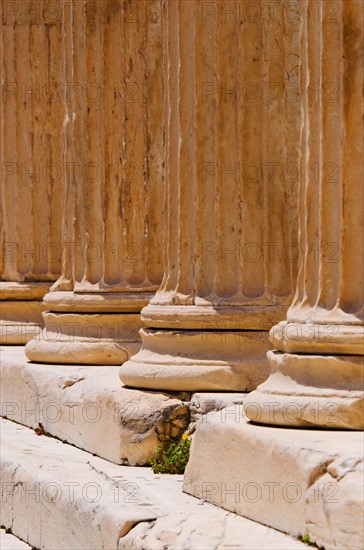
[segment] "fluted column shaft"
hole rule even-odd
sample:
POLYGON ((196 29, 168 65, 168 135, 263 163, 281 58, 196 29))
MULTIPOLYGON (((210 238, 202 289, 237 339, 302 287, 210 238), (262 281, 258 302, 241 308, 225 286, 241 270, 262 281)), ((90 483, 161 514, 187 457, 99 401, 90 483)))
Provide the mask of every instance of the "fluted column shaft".
MULTIPOLYGON (((36 24, 32 13, 20 13, 19 3, 10 1, 3 5, 1 24, 1 62, 2 84, 1 119, 1 173, 0 290, 1 295, 0 336, 1 342, 7 344, 23 344, 38 333, 42 324, 42 298, 61 272, 61 213, 60 209, 62 161, 62 141, 59 130, 63 121, 62 103, 58 93, 62 82, 61 51, 61 21, 55 21, 51 25, 36 24)), ((45 3, 38 2, 38 8, 43 9, 45 3)))
POLYGON ((102 364, 120 364, 140 348, 140 311, 158 289, 163 273, 161 242, 163 224, 163 124, 162 117, 163 93, 160 3, 156 0, 129 4, 107 1, 96 4, 84 3, 83 11, 77 2, 71 3, 72 17, 66 17, 64 23, 64 77, 74 84, 66 103, 64 133, 66 162, 68 169, 64 183, 64 210, 63 229, 64 251, 62 275, 46 297, 45 329, 41 337, 29 343, 25 352, 30 359, 38 361, 102 364), (98 13, 88 13, 92 9, 98 13))
POLYGON ((275 322, 283 318, 291 299, 296 277, 296 265, 288 253, 290 243, 295 241, 295 204, 297 183, 283 176, 287 164, 292 163, 297 167, 298 150, 294 138, 299 136, 299 104, 285 102, 283 91, 288 80, 297 81, 297 57, 298 41, 297 24, 284 29, 265 12, 255 21, 246 20, 242 28, 237 13, 223 18, 220 1, 210 2, 208 12, 203 2, 164 2, 165 56, 164 64, 166 85, 165 117, 167 125, 165 263, 165 273, 160 289, 142 313, 142 319, 148 328, 142 330, 143 349, 121 368, 121 379, 130 385, 167 389, 196 389, 251 390, 269 374, 265 356, 268 346, 268 332, 275 322), (280 89, 273 101, 269 96, 272 81, 280 89))
POLYGON ((269 353, 272 370, 270 378, 251 395, 247 404, 247 414, 254 420, 273 424, 314 425, 329 427, 363 428, 363 354, 364 350, 363 327, 363 236, 363 128, 361 118, 363 74, 362 62, 363 46, 363 11, 360 3, 353 0, 335 2, 335 14, 330 12, 330 2, 321 1, 318 13, 316 4, 310 0, 302 0, 301 47, 302 106, 304 122, 301 139, 301 176, 299 210, 301 259, 296 294, 287 316, 287 320, 271 330, 271 341, 278 351, 269 353))

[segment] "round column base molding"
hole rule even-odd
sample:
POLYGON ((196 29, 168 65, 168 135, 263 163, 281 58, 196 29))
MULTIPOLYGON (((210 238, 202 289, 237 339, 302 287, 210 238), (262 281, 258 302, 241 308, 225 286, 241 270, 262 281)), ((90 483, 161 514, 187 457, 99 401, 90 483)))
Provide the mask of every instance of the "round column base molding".
POLYGON ((119 365, 128 360, 130 356, 137 352, 141 344, 129 342, 118 343, 112 340, 101 339, 97 341, 85 341, 85 339, 75 337, 72 342, 60 339, 56 341, 42 340, 42 334, 40 334, 40 338, 36 337, 27 343, 25 351, 27 358, 33 362, 49 364, 99 365, 119 365))
POLYGON ((121 313, 140 312, 152 297, 154 293, 146 292, 111 292, 79 293, 71 291, 52 291, 45 295, 43 300, 47 310, 54 312, 74 312, 78 313, 85 312, 102 312, 121 313))
POLYGON ((364 326, 360 325, 351 325, 330 323, 330 321, 323 323, 302 323, 283 321, 274 326, 270 332, 270 339, 274 348, 280 351, 291 353, 305 353, 359 355, 363 355, 364 345, 364 326))
POLYGON ((120 378, 125 385, 133 387, 157 390, 186 391, 252 391, 269 376, 269 364, 265 354, 269 348, 268 331, 219 331, 185 331, 142 329, 140 333, 142 338, 142 349, 120 368, 120 378))
POLYGON ((120 365, 140 349, 141 343, 139 332, 141 325, 140 315, 131 313, 110 314, 96 313, 55 313, 47 312, 43 314, 45 325, 41 333, 32 340, 28 342, 25 348, 25 353, 28 359, 35 362, 47 363, 70 364, 106 365, 120 365))
POLYGON ((320 427, 324 428, 364 430, 364 389, 363 385, 364 363, 364 357, 355 355, 307 355, 289 354, 271 351, 267 354, 271 367, 271 373, 268 379, 262 384, 244 400, 244 413, 252 421, 263 424, 294 427, 320 427))
POLYGON ((269 331, 276 323, 285 318, 287 310, 287 306, 283 305, 273 305, 254 303, 243 305, 218 306, 210 304, 188 305, 166 305, 150 303, 141 312, 142 319, 147 327, 158 329, 187 330, 222 331, 233 330, 238 332, 247 330, 260 331, 269 331))
POLYGON ((14 282, 0 281, 0 291, 1 301, 25 301, 29 300, 36 301, 41 301, 50 288, 52 283, 50 282, 14 282))

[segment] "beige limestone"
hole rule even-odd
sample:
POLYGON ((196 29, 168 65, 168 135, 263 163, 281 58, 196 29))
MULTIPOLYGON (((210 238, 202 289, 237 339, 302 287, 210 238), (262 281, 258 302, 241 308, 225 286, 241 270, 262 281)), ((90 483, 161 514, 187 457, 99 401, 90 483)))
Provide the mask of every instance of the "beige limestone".
POLYGON ((44 311, 44 306, 42 302, 42 297, 50 287, 50 283, 0 282, 0 342, 3 344, 24 344, 40 332, 43 324, 42 311, 44 311))
POLYGON ((317 353, 344 354, 353 354, 362 355, 364 350, 364 326, 359 326, 360 320, 356 319, 357 324, 338 324, 330 322, 319 324, 309 322, 306 324, 289 321, 280 322, 271 329, 270 338, 274 348, 280 350, 290 353, 308 353, 313 352, 317 353))
POLYGON ((233 390, 250 391, 269 375, 269 371, 266 359, 266 353, 269 348, 269 344, 266 339, 266 333, 250 331, 246 332, 190 331, 160 330, 142 329, 140 333, 143 341, 143 348, 126 363, 121 370, 122 380, 129 386, 168 390, 195 391, 229 391, 233 390))
POLYGON ((102 2, 97 4, 98 14, 97 23, 90 17, 85 17, 77 2, 71 2, 63 14, 64 39, 62 56, 66 81, 78 83, 65 105, 63 135, 65 143, 65 158, 70 167, 63 180, 63 255, 62 274, 46 297, 45 328, 39 338, 29 343, 26 349, 27 357, 33 361, 61 363, 121 364, 140 348, 140 311, 148 302, 158 288, 163 272, 162 258, 164 153, 163 142, 163 87, 161 3, 157 0, 143 0, 132 6, 136 13, 125 3, 102 2), (93 325, 96 336, 90 339, 84 333, 86 325, 93 325), (68 336, 70 322, 75 325, 74 338, 68 336), (59 339, 55 341, 54 332, 60 333, 59 339))
POLYGON ((328 2, 320 2, 318 17, 308 17, 314 1, 301 2, 304 15, 301 19, 300 42, 302 105, 304 116, 301 140, 301 172, 299 209, 300 242, 301 256, 296 295, 287 315, 287 321, 271 329, 271 342, 280 353, 269 353, 272 373, 268 380, 247 398, 244 404, 257 403, 263 408, 259 421, 254 406, 246 413, 252 420, 284 425, 283 410, 288 404, 298 409, 298 414, 291 416, 290 425, 342 428, 364 429, 363 357, 364 353, 364 334, 363 309, 364 287, 363 245, 364 233, 363 210, 363 126, 358 114, 362 106, 363 68, 361 61, 363 56, 363 13, 361 3, 354 0, 336 2, 336 21, 329 25, 325 19, 328 2), (313 83, 330 83, 334 95, 315 94, 313 83), (269 418, 264 402, 275 403, 274 414, 269 418), (314 422, 312 410, 318 410, 318 420, 314 422))
POLYGON ((253 421, 268 424, 272 423, 286 426, 319 427, 335 429, 340 428, 362 430, 364 414, 364 382, 363 375, 364 361, 362 356, 348 355, 304 355, 271 351, 267 354, 271 365, 271 373, 269 379, 265 382, 253 393, 248 396, 244 402, 246 409, 246 415, 253 421))
POLYGON ((34 428, 41 425, 46 432, 85 450, 119 464, 147 464, 157 447, 164 444, 168 437, 177 438, 187 429, 189 418, 187 404, 190 395, 177 394, 170 395, 157 392, 133 390, 121 386, 118 376, 118 367, 94 366, 51 365, 30 363, 25 358, 23 348, 17 347, 0 347, 1 365, 0 383, 1 389, 1 415, 21 424, 34 428))
POLYGON ((130 354, 136 353, 140 347, 139 329, 141 328, 140 314, 100 313, 73 313, 69 313, 62 312, 61 314, 48 312, 44 312, 45 327, 39 336, 34 337, 26 346, 26 355, 33 361, 42 362, 99 365, 105 364, 118 365, 128 359, 130 354))
POLYGON ((163 281, 157 293, 141 314, 147 330, 142 330, 142 350, 121 367, 120 375, 123 382, 133 386, 170 389, 249 391, 267 377, 268 331, 278 320, 282 320, 292 297, 296 276, 296 261, 289 257, 290 243, 296 241, 296 182, 283 177, 284 167, 290 163, 297 167, 300 120, 299 102, 286 102, 282 91, 287 83, 297 83, 298 25, 279 26, 279 15, 276 22, 245 23, 243 29, 235 17, 227 17, 221 25, 219 1, 210 2, 208 17, 203 3, 195 0, 188 2, 164 2, 165 33, 164 39, 166 91, 165 106, 166 136, 166 212, 164 254, 165 264, 163 281), (273 82, 281 89, 272 102, 261 92, 252 102, 243 90, 248 83, 262 88, 265 80, 273 82), (249 330, 256 343, 244 345, 249 336, 249 330), (269 167, 279 167, 273 176, 269 167), (176 353, 169 353, 176 344, 176 353))
POLYGON ((2 436, 5 449, 1 456, 1 470, 3 486, 3 504, 1 508, 1 524, 11 529, 14 534, 34 547, 49 550, 79 549, 100 550, 113 550, 141 548, 140 539, 145 540, 146 548, 173 550, 177 548, 202 548, 216 549, 237 548, 260 548, 293 549, 305 547, 300 543, 289 537, 246 519, 234 516, 207 503, 202 504, 199 500, 182 492, 182 476, 154 475, 149 468, 118 466, 49 437, 38 436, 32 431, 8 421, 2 424, 2 436))
POLYGON ((0 32, 2 88, 0 111, 1 126, 0 141, 1 174, 0 193, 0 342, 7 344, 24 344, 38 333, 42 324, 42 298, 61 272, 61 213, 59 206, 61 196, 62 148, 61 128, 63 121, 62 102, 54 100, 54 88, 47 87, 50 80, 59 86, 62 81, 62 65, 60 55, 62 31, 60 25, 34 25, 27 17, 20 25, 13 25, 7 14, 19 8, 17 0, 11 0, 5 4, 0 32))
POLYGON ((327 549, 362 549, 364 542, 364 508, 362 487, 363 475, 363 434, 349 431, 335 431, 286 429, 268 426, 259 426, 228 416, 224 417, 220 414, 208 414, 198 423, 192 445, 190 458, 184 478, 184 491, 233 512, 295 536, 309 535, 311 542, 327 549))

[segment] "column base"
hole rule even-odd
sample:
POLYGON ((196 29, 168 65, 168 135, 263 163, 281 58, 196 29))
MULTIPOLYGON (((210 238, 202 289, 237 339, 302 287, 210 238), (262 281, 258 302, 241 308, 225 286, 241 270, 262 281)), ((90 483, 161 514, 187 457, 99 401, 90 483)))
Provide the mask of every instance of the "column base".
POLYGON ((268 339, 268 331, 228 331, 185 331, 142 329, 140 333, 142 338, 142 349, 120 368, 120 377, 123 383, 131 387, 178 391, 252 391, 269 376, 269 364, 266 358, 266 353, 270 346, 268 339))
POLYGON ((44 298, 44 303, 47 310, 43 315, 45 326, 41 333, 26 345, 25 352, 28 359, 35 362, 48 363, 102 365, 119 365, 128 360, 130 356, 138 352, 141 346, 139 331, 142 326, 140 311, 151 297, 152 293, 142 292, 130 292, 78 293, 67 291, 54 291, 47 294, 44 298))
POLYGON ((0 343, 7 345, 24 345, 29 341, 40 333, 44 324, 42 313, 45 307, 42 301, 43 297, 49 289, 51 283, 34 283, 0 282, 1 303, 0 308, 1 313, 0 318, 0 343))
POLYGON ((28 359, 35 362, 48 363, 106 365, 119 365, 128 360, 130 356, 138 352, 142 343, 138 332, 142 326, 139 313, 113 313, 109 314, 99 313, 44 313, 45 326, 41 333, 25 345, 25 353, 28 359))
POLYGON ((182 305, 166 303, 155 303, 158 298, 156 297, 142 311, 143 320, 148 327, 157 329, 188 330, 216 330, 253 331, 268 331, 285 317, 287 312, 287 305, 276 305, 256 303, 253 299, 250 303, 243 304, 217 305, 205 302, 201 299, 195 298, 196 305, 182 305))
POLYGON ((270 337, 274 349, 290 353, 320 354, 355 355, 363 355, 364 345, 364 326, 361 324, 341 324, 334 323, 329 319, 320 323, 311 322, 304 323, 289 321, 283 321, 271 328, 270 337))
POLYGON ((283 353, 271 350, 267 355, 271 366, 271 373, 268 379, 246 398, 244 402, 244 410, 247 417, 252 421, 263 424, 297 427, 317 427, 339 429, 364 430, 364 389, 363 385, 364 363, 362 356, 350 355, 304 355, 283 353))

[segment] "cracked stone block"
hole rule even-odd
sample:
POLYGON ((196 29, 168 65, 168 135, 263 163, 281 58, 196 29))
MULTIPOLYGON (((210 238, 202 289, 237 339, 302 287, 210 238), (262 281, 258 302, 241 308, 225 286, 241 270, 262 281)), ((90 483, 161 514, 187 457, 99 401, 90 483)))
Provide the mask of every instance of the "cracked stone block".
POLYGON ((247 393, 211 392, 200 392, 192 394, 190 405, 190 418, 189 433, 193 433, 195 430, 197 422, 202 418, 202 416, 212 412, 220 413, 222 419, 232 416, 236 418, 237 414, 239 417, 243 410, 239 405, 243 403, 244 398, 248 395, 247 393))
POLYGON ((111 550, 141 548, 156 550, 160 548, 175 550, 179 548, 231 549, 233 544, 239 543, 239 548, 263 548, 294 549, 302 547, 300 543, 271 529, 231 514, 208 503, 203 503, 182 491, 183 478, 179 475, 154 475, 150 468, 117 465, 53 438, 37 436, 33 430, 6 420, 1 426, 2 448, 0 463, 2 487, 1 525, 11 530, 13 534, 36 548, 48 550, 111 550), (259 542, 260 546, 245 546, 241 543, 244 539, 259 542))
POLYGON ((210 510, 205 513, 203 507, 201 512, 197 514, 171 514, 151 522, 141 522, 119 541, 119 550, 164 550, 168 549, 179 550, 197 549, 210 550, 260 550, 264 549, 277 550, 294 550, 307 548, 304 544, 275 530, 236 515, 225 513, 221 510, 210 510))
POLYGON ((49 434, 118 464, 142 465, 147 464, 159 444, 163 444, 170 438, 179 438, 188 426, 189 420, 189 411, 183 400, 189 400, 189 394, 171 394, 154 391, 145 391, 126 388, 120 383, 118 366, 51 365, 31 363, 25 357, 23 347, 9 347, 1 347, 1 416, 49 434))
POLYGON ((198 423, 191 448, 191 454, 184 478, 184 491, 235 513, 297 537, 309 535, 311 541, 324 548, 359 549, 364 548, 363 469, 363 433, 355 432, 294 429, 254 425, 243 420, 235 422, 231 417, 222 422, 219 415, 209 413, 198 423))

